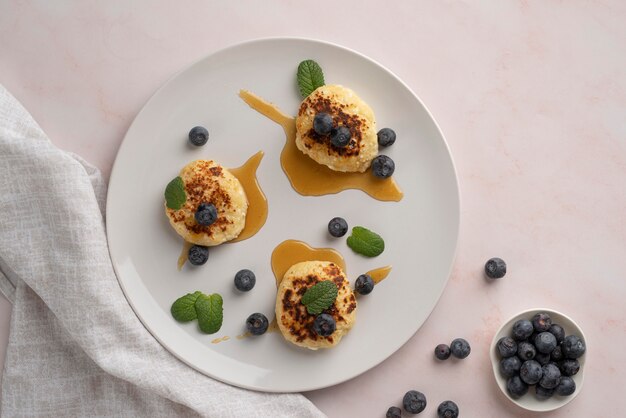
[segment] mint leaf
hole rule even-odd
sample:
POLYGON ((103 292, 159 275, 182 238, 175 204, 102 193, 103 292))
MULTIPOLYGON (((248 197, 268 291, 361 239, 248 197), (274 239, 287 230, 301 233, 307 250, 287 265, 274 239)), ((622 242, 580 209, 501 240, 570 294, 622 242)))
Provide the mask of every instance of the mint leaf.
POLYGON ((297 81, 302 98, 305 98, 311 94, 317 88, 325 85, 323 72, 320 66, 314 60, 305 60, 299 64, 297 72, 297 81))
POLYGON ((202 293, 197 291, 192 294, 190 293, 183 296, 178 299, 172 304, 171 309, 171 313, 174 318, 178 321, 183 322, 188 322, 193 320, 197 318, 195 307, 195 303, 197 299, 202 293))
POLYGON ((384 250, 384 241, 381 236, 363 227, 357 226, 352 229, 352 234, 347 239, 347 245, 354 251, 368 257, 374 257, 380 255, 384 250))
POLYGON ((186 201, 186 194, 182 178, 179 176, 175 178, 166 186, 165 193, 166 204, 168 208, 176 210, 180 209, 186 201))
POLYGON ((321 281, 316 284, 307 290, 302 297, 301 301, 307 308, 308 313, 314 315, 320 314, 323 311, 331 306, 335 302, 338 293, 338 289, 335 283, 331 281, 321 281))
POLYGON ((195 307, 200 329, 207 334, 212 334, 217 332, 221 328, 223 320, 223 300, 220 294, 216 294, 206 295, 200 294, 195 302, 195 307))

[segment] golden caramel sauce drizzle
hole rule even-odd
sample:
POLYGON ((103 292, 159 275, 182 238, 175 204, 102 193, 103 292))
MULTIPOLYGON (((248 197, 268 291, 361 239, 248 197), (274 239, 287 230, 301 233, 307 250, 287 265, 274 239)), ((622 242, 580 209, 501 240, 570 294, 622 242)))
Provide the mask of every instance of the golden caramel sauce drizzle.
POLYGON ((245 332, 245 333, 236 336, 236 339, 241 340, 249 337, 253 335, 248 331, 245 332))
POLYGON ((371 276, 376 285, 377 284, 378 284, 388 276, 392 269, 392 266, 385 266, 368 271, 366 274, 371 276))
POLYGON ((279 328, 277 323, 277 319, 275 316, 274 318, 269 324, 267 332, 269 332, 270 333, 279 331, 279 328))
POLYGON ((220 338, 217 338, 211 341, 212 344, 216 344, 227 341, 231 338, 228 336, 224 336, 220 338))
POLYGON ((275 276, 277 288, 288 269, 295 264, 305 261, 313 261, 317 260, 324 261, 329 261, 338 265, 346 273, 346 268, 345 261, 338 251, 328 248, 314 248, 301 241, 295 240, 286 240, 279 244, 273 251, 271 257, 271 264, 272 270, 275 276))
MULTIPOLYGON (((229 170, 240 182, 245 192, 249 203, 246 215, 246 220, 244 228, 238 236, 229 243, 241 241, 249 238, 256 234, 263 226, 267 220, 268 212, 268 202, 261 188, 256 176, 256 172, 264 155, 263 151, 259 151, 248 159, 242 166, 229 170)), ((178 260, 178 270, 181 270, 188 258, 188 252, 193 243, 185 242, 180 256, 178 260)))
POLYGON ((379 201, 401 201, 403 193, 393 178, 381 179, 374 176, 368 170, 364 173, 347 173, 334 171, 324 165, 319 164, 298 149, 295 142, 296 131, 295 118, 285 114, 275 105, 246 90, 240 90, 239 96, 252 108, 283 127, 286 137, 285 144, 281 153, 281 165, 292 186, 299 194, 307 196, 317 196, 337 193, 349 189, 358 189, 363 191, 379 201))

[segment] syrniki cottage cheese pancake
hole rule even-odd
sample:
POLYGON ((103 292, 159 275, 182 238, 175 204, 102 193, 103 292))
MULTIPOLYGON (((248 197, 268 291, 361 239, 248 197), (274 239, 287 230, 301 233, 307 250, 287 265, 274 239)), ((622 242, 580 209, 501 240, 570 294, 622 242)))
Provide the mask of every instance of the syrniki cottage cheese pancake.
POLYGON ((188 243, 204 246, 215 246, 236 238, 241 232, 245 225, 248 202, 245 192, 239 180, 226 169, 214 161, 210 160, 198 160, 190 163, 183 168, 180 173, 186 195, 186 201, 178 211, 165 206, 166 213, 172 226, 188 243), (209 203, 214 205, 217 211, 217 219, 211 225, 205 226, 199 224, 194 217, 200 203, 209 203))
POLYGON ((295 264, 286 272, 278 288, 275 310, 278 326, 285 339, 297 345, 311 349, 328 348, 335 346, 352 327, 356 320, 357 301, 354 294, 344 273, 339 266, 334 263, 325 261, 308 261, 295 264), (301 303, 302 297, 306 291, 317 283, 326 280, 331 281, 338 287, 338 293, 337 298, 331 306, 322 312, 332 316, 336 324, 336 329, 331 335, 324 337, 317 334, 313 326, 316 316, 308 313, 306 306, 301 303))
POLYGON ((343 172, 363 172, 367 170, 378 153, 378 144, 375 117, 372 109, 351 90, 339 85, 325 85, 318 88, 302 101, 296 120, 296 145, 298 149, 320 164, 326 165, 333 170, 343 172), (316 113, 327 113, 332 117, 334 129, 343 125, 350 130, 350 142, 344 147, 337 147, 331 144, 330 135, 319 135, 312 126, 316 113))

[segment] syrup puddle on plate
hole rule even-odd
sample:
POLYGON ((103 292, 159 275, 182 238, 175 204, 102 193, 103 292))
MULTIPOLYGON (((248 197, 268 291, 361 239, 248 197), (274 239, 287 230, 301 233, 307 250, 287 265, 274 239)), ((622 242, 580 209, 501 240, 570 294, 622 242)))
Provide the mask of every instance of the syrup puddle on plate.
POLYGON ((246 90, 241 90, 239 95, 250 107, 283 127, 286 137, 285 144, 281 153, 281 165, 292 186, 299 194, 307 196, 317 196, 337 193, 349 189, 359 189, 376 199, 382 201, 401 201, 403 194, 393 178, 381 179, 377 178, 369 171, 362 173, 351 173, 334 171, 324 165, 318 163, 298 150, 295 141, 296 133, 295 118, 285 114, 276 106, 264 100, 258 96, 246 90))
POLYGON ((228 336, 224 336, 220 338, 217 338, 211 341, 212 344, 216 344, 227 341, 231 338, 228 336))
MULTIPOLYGON (((261 188, 256 176, 256 172, 264 155, 263 151, 259 151, 248 159, 242 166, 229 170, 240 182, 246 194, 248 202, 248 208, 246 214, 245 226, 239 235, 227 243, 233 243, 247 239, 255 235, 263 226, 267 220, 268 210, 268 202, 261 188)), ((184 242, 182 250, 177 262, 178 270, 181 270, 188 258, 188 251, 193 244, 188 242, 184 242)))

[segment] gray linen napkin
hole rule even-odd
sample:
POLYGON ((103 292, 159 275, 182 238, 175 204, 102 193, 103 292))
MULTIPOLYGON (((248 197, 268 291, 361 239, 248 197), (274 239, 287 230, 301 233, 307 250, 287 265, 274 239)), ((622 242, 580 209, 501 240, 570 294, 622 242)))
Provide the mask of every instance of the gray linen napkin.
POLYGON ((168 353, 145 329, 129 306, 116 279, 109 256, 104 226, 105 183, 97 170, 78 157, 62 151, 55 147, 24 108, 0 84, 0 289, 13 303, 10 334, 2 385, 1 415, 6 417, 31 416, 73 416, 160 417, 183 416, 238 417, 322 417, 322 413, 301 395, 259 393, 236 388, 211 379, 190 368, 168 353))

